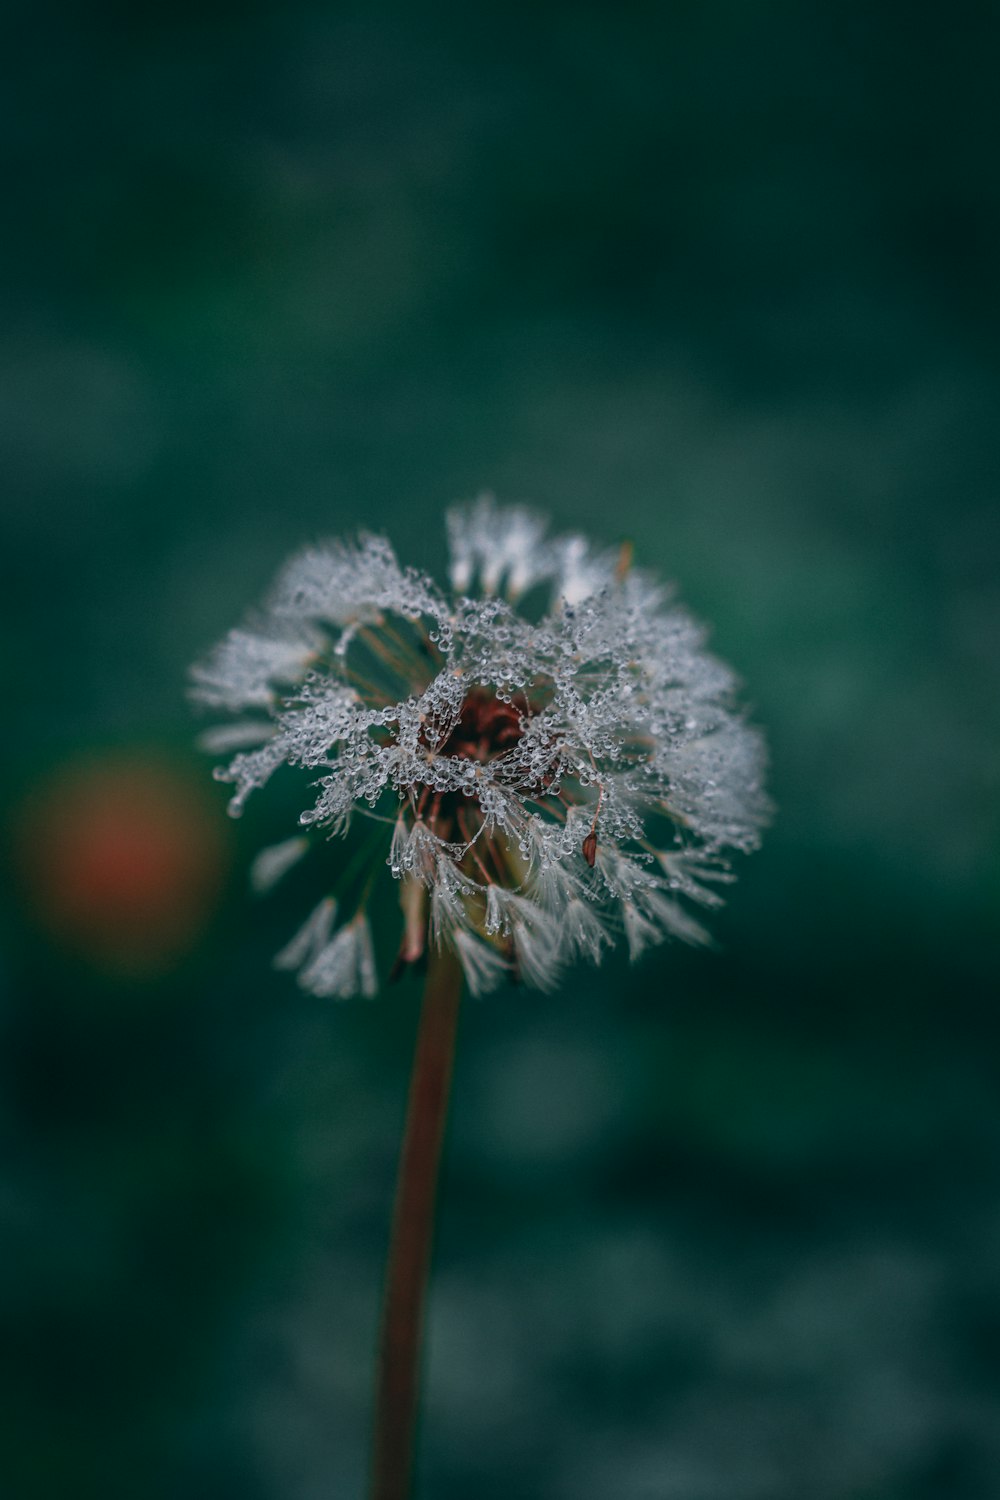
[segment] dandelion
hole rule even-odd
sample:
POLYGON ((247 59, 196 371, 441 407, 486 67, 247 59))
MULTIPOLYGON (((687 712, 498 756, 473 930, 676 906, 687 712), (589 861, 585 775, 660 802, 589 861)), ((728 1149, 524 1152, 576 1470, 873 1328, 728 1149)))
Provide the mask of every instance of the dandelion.
POLYGON ((376 973, 366 909, 380 872, 399 884, 402 936, 392 974, 429 966, 401 1174, 386 1302, 374 1494, 380 1500, 407 1494, 422 1298, 459 991, 484 994, 505 980, 550 990, 573 961, 597 962, 622 936, 633 958, 667 938, 705 944, 710 936, 692 909, 718 907, 731 853, 755 849, 767 815, 762 738, 742 712, 732 671, 706 649, 704 630, 653 575, 631 565, 630 551, 597 548, 580 535, 549 537, 544 519, 524 506, 502 508, 487 496, 447 514, 450 590, 397 560, 387 540, 371 535, 306 548, 286 564, 259 613, 226 637, 193 673, 193 698, 231 717, 202 736, 207 749, 233 756, 214 773, 232 787, 232 815, 278 773, 298 772, 309 795, 297 834, 257 856, 251 878, 257 890, 268 890, 317 845, 366 825, 372 836, 277 960, 309 993, 341 997, 375 993, 376 973))
POLYGON ((457 954, 470 989, 479 994, 506 978, 549 989, 580 956, 596 962, 621 932, 637 950, 670 936, 701 943, 708 935, 685 905, 717 906, 728 853, 753 849, 765 815, 761 738, 738 709, 731 671, 705 649, 703 630, 652 576, 577 536, 547 540, 543 520, 523 507, 501 508, 487 498, 448 514, 453 598, 422 574, 400 566, 386 541, 375 537, 308 548, 288 562, 259 615, 226 638, 193 673, 194 698, 241 717, 206 732, 207 747, 237 752, 215 775, 233 786, 233 814, 282 767, 298 768, 311 795, 298 834, 257 856, 251 877, 258 890, 272 887, 320 835, 344 835, 359 818, 373 820, 384 836, 384 853, 368 855, 401 883, 405 924, 396 972, 424 962, 429 939, 457 954))

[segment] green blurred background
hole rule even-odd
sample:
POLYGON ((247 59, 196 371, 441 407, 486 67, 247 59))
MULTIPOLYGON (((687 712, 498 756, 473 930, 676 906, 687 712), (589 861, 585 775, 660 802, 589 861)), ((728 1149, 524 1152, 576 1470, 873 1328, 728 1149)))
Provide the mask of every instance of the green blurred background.
POLYGON ((721 953, 660 949, 631 971, 620 956, 548 997, 514 991, 465 1007, 436 1261, 419 1493, 427 1500, 968 1500, 1000 1494, 1000 1128, 996 962, 1000 510, 996 470, 998 185, 992 112, 1000 15, 990 4, 735 3, 466 8, 181 2, 165 8, 4 6, 1 426, 8 898, 1 930, 2 1481, 4 1500, 329 1500, 362 1496, 379 1287, 418 987, 339 1008, 303 996, 268 964, 310 901, 309 882, 252 906, 244 878, 253 851, 286 831, 289 808, 276 793, 233 825, 193 741, 184 670, 255 599, 283 557, 306 539, 366 524, 388 532, 402 558, 441 572, 443 506, 487 487, 607 540, 634 537, 639 561, 672 576, 742 676, 772 746, 777 821, 716 924, 721 953))

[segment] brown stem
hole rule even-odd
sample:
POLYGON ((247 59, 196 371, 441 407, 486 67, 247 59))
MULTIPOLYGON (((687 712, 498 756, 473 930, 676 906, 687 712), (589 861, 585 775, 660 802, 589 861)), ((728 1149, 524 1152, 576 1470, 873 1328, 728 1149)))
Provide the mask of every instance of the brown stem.
POLYGON ((463 974, 456 956, 449 950, 432 947, 414 1058, 406 1124, 400 1160, 383 1304, 375 1416, 371 1500, 407 1500, 410 1491, 416 1423, 422 1329, 433 1234, 436 1186, 448 1104, 463 974))

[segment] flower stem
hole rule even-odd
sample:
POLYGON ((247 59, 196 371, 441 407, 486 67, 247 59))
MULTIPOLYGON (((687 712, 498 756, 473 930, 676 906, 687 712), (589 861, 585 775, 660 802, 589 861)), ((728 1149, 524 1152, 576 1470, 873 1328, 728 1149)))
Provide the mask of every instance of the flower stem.
POLYGON ((379 1353, 374 1436, 371 1500, 406 1500, 410 1492, 416 1424, 422 1330, 433 1233, 436 1187, 450 1091, 462 975, 457 958, 450 950, 431 948, 411 1079, 407 1118, 400 1160, 385 1287, 379 1353))

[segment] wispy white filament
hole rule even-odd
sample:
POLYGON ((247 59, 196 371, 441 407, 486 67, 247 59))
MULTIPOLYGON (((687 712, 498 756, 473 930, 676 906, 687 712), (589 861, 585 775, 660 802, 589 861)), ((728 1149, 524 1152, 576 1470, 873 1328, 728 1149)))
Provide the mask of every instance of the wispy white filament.
POLYGON ((250 885, 259 894, 264 894, 275 886, 281 879, 308 851, 310 841, 304 836, 300 835, 261 850, 253 860, 250 870, 250 885))

